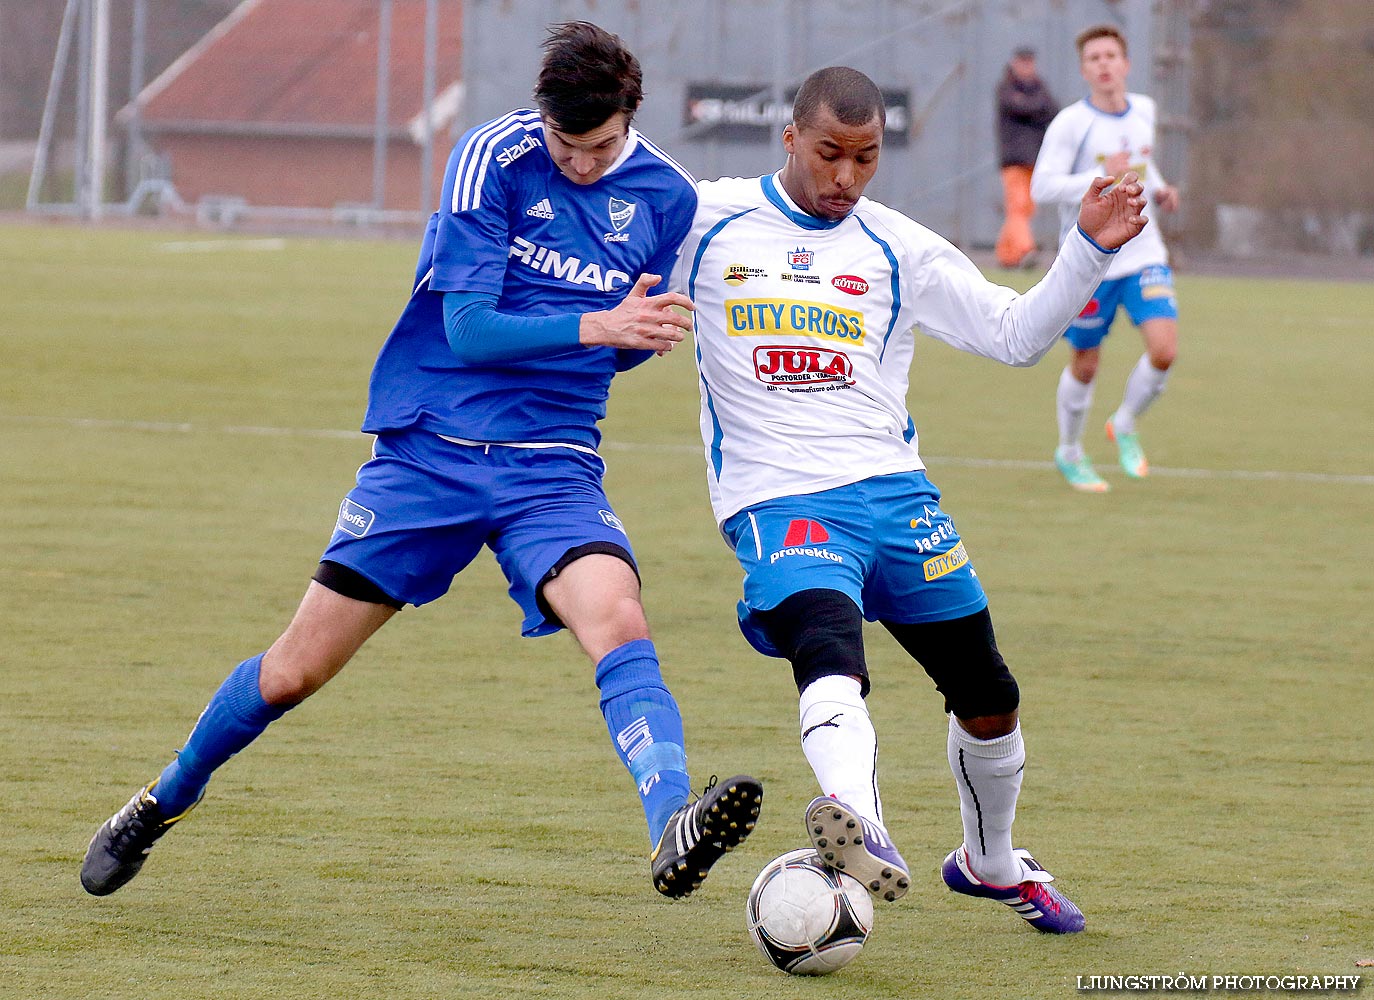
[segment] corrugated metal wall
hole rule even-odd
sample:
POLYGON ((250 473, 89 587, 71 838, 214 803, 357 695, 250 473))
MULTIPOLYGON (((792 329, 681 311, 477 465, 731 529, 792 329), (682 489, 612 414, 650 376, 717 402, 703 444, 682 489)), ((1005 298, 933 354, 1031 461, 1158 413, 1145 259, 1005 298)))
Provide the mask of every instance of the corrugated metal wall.
MULTIPOLYGON (((1001 223, 1001 197, 994 141, 994 89, 1012 49, 1026 43, 1038 49, 1041 72, 1062 106, 1086 94, 1071 39, 1082 28, 1102 21, 1120 26, 1131 42, 1131 88, 1154 94, 1154 25, 1157 5, 1150 0, 711 0, 678 3, 667 0, 468 0, 465 6, 464 73, 467 94, 459 130, 529 102, 548 22, 588 19, 624 37, 644 66, 646 99, 636 125, 699 177, 758 174, 778 168, 784 160, 779 138, 790 93, 812 70, 839 63, 865 71, 887 92, 906 136, 888 136, 881 171, 867 192, 967 247, 990 246, 1001 223), (696 98, 749 95, 755 99, 689 105, 689 94, 696 98), (731 114, 734 128, 712 127, 713 116, 731 114)), ((1186 158, 1180 142, 1162 150, 1164 172, 1177 176, 1186 158)), ((1042 212, 1037 222, 1052 240, 1053 212, 1042 212)))

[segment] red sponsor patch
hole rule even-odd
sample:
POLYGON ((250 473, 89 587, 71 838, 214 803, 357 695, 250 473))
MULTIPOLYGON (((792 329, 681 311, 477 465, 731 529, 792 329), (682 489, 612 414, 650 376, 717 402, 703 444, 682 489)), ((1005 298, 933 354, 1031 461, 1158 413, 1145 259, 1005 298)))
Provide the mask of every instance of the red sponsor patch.
POLYGON ((1079 315, 1080 318, 1087 318, 1096 315, 1100 308, 1100 303, 1096 298, 1092 298, 1085 306, 1079 315))
POLYGON ((835 288, 852 295, 863 295, 870 289, 866 279, 853 275, 846 274, 836 276, 831 279, 831 283, 835 288))
POLYGON ((757 347, 754 351, 754 361, 757 379, 767 384, 778 386, 829 384, 853 385, 853 363, 844 352, 823 348, 802 348, 778 345, 757 347))
POLYGON ((783 543, 784 547, 793 547, 809 543, 814 544, 820 544, 829 541, 830 536, 824 527, 818 522, 807 519, 795 519, 790 522, 783 543))

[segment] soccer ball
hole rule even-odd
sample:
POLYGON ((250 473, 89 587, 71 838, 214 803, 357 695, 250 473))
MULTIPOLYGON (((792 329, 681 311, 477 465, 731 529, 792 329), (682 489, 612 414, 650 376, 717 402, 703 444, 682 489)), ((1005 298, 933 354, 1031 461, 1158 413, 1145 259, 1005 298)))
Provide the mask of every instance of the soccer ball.
POLYGON ((799 975, 824 975, 835 971, 852 961, 861 951, 872 927, 874 912, 872 899, 859 880, 825 865, 811 847, 788 852, 770 862, 758 875, 749 893, 747 903, 747 926, 752 939, 771 964, 788 973, 799 975))

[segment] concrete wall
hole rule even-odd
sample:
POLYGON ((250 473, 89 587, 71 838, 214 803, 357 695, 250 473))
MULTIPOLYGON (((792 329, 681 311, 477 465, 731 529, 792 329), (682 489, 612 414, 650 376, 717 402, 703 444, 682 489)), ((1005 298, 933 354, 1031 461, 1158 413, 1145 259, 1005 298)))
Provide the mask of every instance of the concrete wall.
MULTIPOLYGON (((1037 47, 1042 73, 1062 105, 1085 94, 1071 38, 1090 23, 1109 22, 1122 27, 1132 44, 1132 87, 1150 90, 1152 60, 1152 0, 777 0, 676 2, 643 0, 613 4, 589 0, 469 0, 465 8, 465 76, 467 99, 458 129, 528 104, 547 22, 587 18, 621 35, 641 59, 646 76, 646 100, 636 124, 699 177, 758 174, 781 166, 780 121, 772 121, 749 137, 688 122, 688 87, 731 85, 762 90, 754 110, 767 120, 770 100, 786 105, 786 96, 811 70, 840 63, 864 70, 882 87, 906 95, 906 145, 887 139, 881 171, 867 192, 965 246, 990 246, 1001 223, 1001 192, 995 157, 993 91, 1012 49, 1023 43, 1037 47)), ((1038 223, 1051 240, 1056 229, 1051 212, 1042 212, 1038 223)))

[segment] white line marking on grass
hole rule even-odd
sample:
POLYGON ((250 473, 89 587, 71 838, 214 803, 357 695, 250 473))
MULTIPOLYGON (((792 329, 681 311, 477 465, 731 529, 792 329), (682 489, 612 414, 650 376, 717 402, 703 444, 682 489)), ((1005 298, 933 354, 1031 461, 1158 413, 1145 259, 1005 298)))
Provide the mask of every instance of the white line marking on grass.
MULTIPOLYGON (((0 422, 31 424, 54 424, 81 430, 124 430, 186 434, 197 433, 338 439, 356 439, 370 436, 354 430, 237 425, 216 426, 183 422, 137 421, 94 418, 73 418, 12 415, 0 417, 0 422)), ((1293 470, 1225 470, 1151 466, 1151 477, 1314 483, 1344 485, 1374 486, 1374 474, 1328 473, 1293 470)), ((1049 471, 1054 469, 1053 462, 1038 460, 1000 459, 954 456, 927 456, 927 462, 937 468, 942 465, 960 467, 1049 471)), ((601 447, 607 451, 650 451, 679 453, 700 452, 700 445, 676 444, 656 444, 603 440, 601 447)))
MULTIPOLYGON (((1374 485, 1374 475, 1308 472, 1292 470, 1227 470, 1163 467, 1150 464, 1149 477, 1286 481, 1297 482, 1363 485, 1374 485)), ((1050 470, 1055 468, 1051 461, 990 459, 946 456, 927 456, 927 462, 936 466, 944 465, 1035 470, 1050 470)))
POLYGON ((253 251, 280 251, 286 248, 286 240, 279 238, 266 238, 262 239, 225 239, 203 240, 169 241, 157 244, 157 249, 163 252, 179 253, 192 252, 216 252, 228 250, 253 251))

